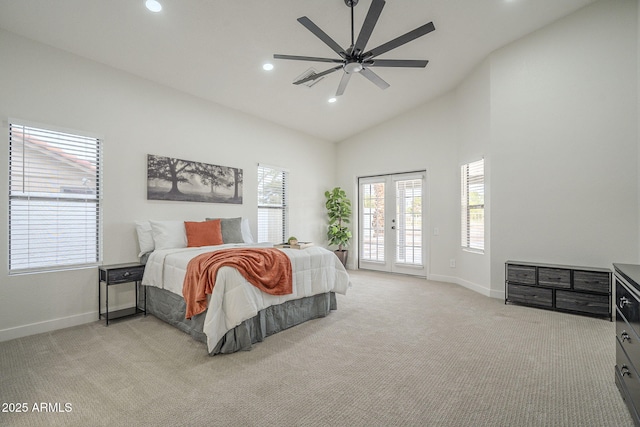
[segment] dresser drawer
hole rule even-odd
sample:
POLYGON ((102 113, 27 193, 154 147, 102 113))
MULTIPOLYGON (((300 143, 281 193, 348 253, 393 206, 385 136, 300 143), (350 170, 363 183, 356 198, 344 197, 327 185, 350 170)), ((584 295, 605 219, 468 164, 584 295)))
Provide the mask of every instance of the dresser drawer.
POLYGON ((551 286, 557 288, 567 288, 567 289, 571 287, 571 270, 567 269, 552 268, 544 267, 540 267, 538 270, 538 284, 542 286, 551 286))
POLYGON ((619 311, 616 310, 616 335, 621 346, 630 359, 640 362, 640 340, 637 334, 621 315, 619 311))
POLYGON ((533 266, 529 266, 515 265, 507 264, 507 280, 514 283, 535 285, 536 281, 536 268, 533 266))
POLYGON ((601 272, 575 271, 574 274, 574 280, 573 284, 574 289, 588 291, 606 293, 610 293, 610 274, 601 272))
POLYGON ((580 312, 601 315, 609 315, 609 295, 600 295, 558 290, 556 293, 556 308, 566 310, 578 311, 580 312))
POLYGON ((636 335, 640 336, 640 303, 622 283, 616 279, 616 301, 615 299, 617 316, 622 315, 636 335))
POLYGON ((637 414, 637 409, 640 402, 640 379, 634 366, 630 361, 627 355, 622 348, 619 340, 616 340, 616 379, 623 383, 623 388, 627 395, 625 398, 627 404, 632 411, 630 412, 637 414))
POLYGON ((541 288, 533 286, 528 286, 509 284, 508 287, 508 300, 512 302, 521 303, 529 305, 533 305, 543 307, 553 307, 553 291, 550 289, 541 288))

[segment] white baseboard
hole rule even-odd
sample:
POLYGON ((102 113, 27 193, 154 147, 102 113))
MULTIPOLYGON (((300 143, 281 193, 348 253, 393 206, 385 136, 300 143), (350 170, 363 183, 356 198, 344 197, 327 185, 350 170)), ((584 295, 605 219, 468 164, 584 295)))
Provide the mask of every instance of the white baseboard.
POLYGON ((491 290, 490 293, 490 297, 504 300, 505 298, 505 291, 503 290, 491 290))
POLYGON ((23 337, 52 331, 92 322, 97 320, 98 314, 96 311, 88 313, 80 314, 67 317, 49 320, 11 328, 0 330, 0 342, 23 337))
POLYGON ((504 299, 504 291, 498 291, 489 289, 485 287, 469 281, 452 276, 439 275, 435 275, 431 274, 428 278, 430 280, 456 284, 488 297, 500 299, 504 299))
MULTIPOLYGON (((0 342, 42 333, 44 333, 93 322, 98 321, 98 311, 94 311, 86 313, 79 314, 61 318, 48 320, 1 330, 0 331, 0 342)), ((115 307, 111 307, 109 312, 131 307, 131 305, 127 306, 115 307)))

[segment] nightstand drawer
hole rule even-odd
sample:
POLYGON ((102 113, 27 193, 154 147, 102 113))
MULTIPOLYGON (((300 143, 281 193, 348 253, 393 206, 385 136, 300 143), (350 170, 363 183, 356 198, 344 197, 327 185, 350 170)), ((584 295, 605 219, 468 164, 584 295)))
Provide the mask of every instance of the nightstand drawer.
POLYGON ((142 280, 143 274, 145 270, 138 268, 136 269, 130 269, 110 271, 108 273, 109 278, 108 280, 110 284, 123 282, 134 281, 138 281, 142 280))
POLYGON ((145 266, 137 264, 138 265, 113 266, 100 268, 100 280, 107 283, 108 285, 128 282, 141 281, 144 273, 145 266))

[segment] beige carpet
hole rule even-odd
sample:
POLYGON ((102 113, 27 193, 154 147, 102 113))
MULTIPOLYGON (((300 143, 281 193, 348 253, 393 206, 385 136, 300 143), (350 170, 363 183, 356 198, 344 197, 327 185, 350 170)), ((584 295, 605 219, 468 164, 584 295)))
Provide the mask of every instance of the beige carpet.
POLYGON ((1 402, 27 403, 28 413, 0 413, 0 426, 19 426, 383 426, 632 426, 632 421, 614 382, 615 348, 615 324, 606 320, 509 305, 451 284, 369 272, 352 272, 353 287, 346 297, 338 295, 338 309, 325 318, 311 321, 266 339, 248 352, 209 357, 203 344, 151 316, 118 321, 107 327, 97 322, 60 331, 0 343, 1 402), (33 405, 43 403, 55 412, 33 412, 33 405))

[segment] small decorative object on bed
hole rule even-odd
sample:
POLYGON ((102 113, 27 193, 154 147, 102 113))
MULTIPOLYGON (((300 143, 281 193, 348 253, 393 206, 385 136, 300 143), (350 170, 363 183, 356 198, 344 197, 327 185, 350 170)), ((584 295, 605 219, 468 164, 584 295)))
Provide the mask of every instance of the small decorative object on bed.
POLYGON ((348 245, 352 235, 346 224, 350 223, 351 209, 351 203, 347 196, 345 191, 338 186, 332 190, 325 192, 326 202, 326 207, 328 212, 329 222, 327 236, 330 245, 337 245, 338 249, 334 252, 338 257, 344 266, 346 266, 348 256, 348 252, 344 247, 348 245))
POLYGON ((148 154, 147 197, 150 200, 191 201, 200 202, 242 204, 243 170, 238 168, 228 167, 148 154))
MULTIPOLYGON (((155 247, 148 255, 142 284, 147 287, 147 312, 207 343, 208 353, 212 355, 250 349, 253 343, 259 342, 268 336, 311 319, 325 316, 332 310, 337 309, 335 293, 345 294, 349 286, 349 277, 344 267, 332 252, 320 247, 312 246, 304 250, 277 249, 271 244, 254 244, 250 235, 245 238, 246 243, 224 242, 225 219, 221 218, 223 244, 207 246, 189 246, 185 223, 180 227, 178 221, 149 221, 154 244, 150 246, 142 220, 137 222, 141 249, 155 247), (191 271, 188 267, 193 262, 191 271)), ((207 225, 195 224, 196 228, 217 229, 217 224, 207 225)), ((234 220, 228 226, 236 225, 234 220)))
POLYGON ((301 242, 296 240, 295 243, 290 243, 291 241, 275 245, 274 246, 274 247, 284 249, 306 249, 306 248, 314 246, 314 242, 301 242))

